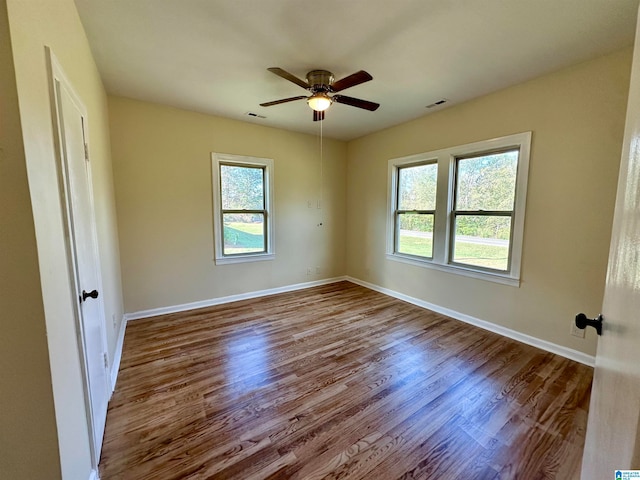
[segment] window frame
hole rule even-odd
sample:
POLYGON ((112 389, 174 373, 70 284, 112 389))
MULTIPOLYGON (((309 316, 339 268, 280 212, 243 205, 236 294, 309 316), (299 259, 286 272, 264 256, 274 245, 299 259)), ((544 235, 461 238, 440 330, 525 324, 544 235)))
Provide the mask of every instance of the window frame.
POLYGON ((531 131, 491 139, 388 160, 388 193, 386 258, 390 260, 514 286, 520 286, 521 265, 528 176, 532 133, 531 131), (514 208, 512 215, 508 265, 508 270, 504 271, 453 262, 453 248, 455 225, 456 166, 459 159, 518 149, 519 151, 516 179, 514 208), (437 162, 438 166, 438 176, 434 225, 432 258, 399 253, 396 248, 396 221, 398 173, 401 167, 437 162))
POLYGON ((213 152, 212 157, 212 185, 213 207, 214 261, 216 265, 272 260, 275 258, 274 232, 273 183, 273 176, 274 164, 273 159, 213 152), (221 178, 220 169, 222 165, 250 168, 259 168, 263 169, 264 192, 263 196, 264 210, 235 210, 222 208, 221 187, 221 178), (259 213, 264 215, 264 224, 265 251, 228 254, 224 253, 224 227, 223 217, 225 213, 259 213))

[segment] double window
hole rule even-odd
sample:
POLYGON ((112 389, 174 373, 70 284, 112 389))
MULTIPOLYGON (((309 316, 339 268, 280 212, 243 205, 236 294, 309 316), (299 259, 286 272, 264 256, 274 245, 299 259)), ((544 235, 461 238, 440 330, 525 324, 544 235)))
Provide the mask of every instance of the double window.
POLYGON ((526 190, 531 133, 529 132, 392 160, 389 163, 389 213, 387 235, 387 258, 514 285, 519 283, 526 190))
POLYGON ((269 159, 214 153, 212 161, 215 247, 215 258, 216 264, 232 263, 270 259, 274 258, 273 237, 273 212, 271 199, 273 170, 273 161, 269 159))

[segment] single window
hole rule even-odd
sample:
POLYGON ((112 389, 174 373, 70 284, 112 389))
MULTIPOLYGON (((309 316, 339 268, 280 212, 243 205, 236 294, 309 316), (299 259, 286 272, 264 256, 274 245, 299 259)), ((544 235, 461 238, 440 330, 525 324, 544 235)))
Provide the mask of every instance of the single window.
POLYGON ((272 227, 271 186, 273 163, 270 159, 264 159, 214 153, 212 165, 213 175, 215 250, 216 264, 272 259, 274 253, 272 227))
POLYGON ((405 254, 428 258, 432 258, 433 252, 433 233, 436 201, 437 179, 437 163, 403 166, 398 169, 396 223, 396 251, 405 254))
POLYGON ((223 256, 250 253, 263 253, 267 251, 265 214, 264 187, 265 176, 264 167, 260 167, 220 164, 220 177, 223 227, 223 256))
POLYGON ((505 151, 464 158, 458 158, 455 162, 455 203, 452 214, 452 244, 450 262, 505 272, 509 270, 512 222, 515 211, 515 192, 519 150, 505 151))
POLYGON ((401 158, 389 161, 389 211, 387 223, 387 258, 394 260, 512 285, 519 285, 531 132, 513 135, 401 158))

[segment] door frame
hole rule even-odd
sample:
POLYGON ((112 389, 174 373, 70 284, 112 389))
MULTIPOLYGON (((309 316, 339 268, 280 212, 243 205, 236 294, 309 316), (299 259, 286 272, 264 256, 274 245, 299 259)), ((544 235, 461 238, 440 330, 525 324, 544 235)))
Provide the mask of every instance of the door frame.
MULTIPOLYGON (((76 256, 72 214, 73 208, 73 200, 67 175, 68 163, 65 155, 64 136, 64 127, 61 123, 61 113, 59 95, 61 87, 65 89, 80 112, 83 120, 83 136, 86 153, 89 143, 87 109, 66 75, 55 55, 49 47, 45 45, 45 53, 50 82, 49 86, 51 103, 58 188, 65 234, 65 248, 67 256, 68 275, 72 286, 72 299, 77 345, 81 368, 86 421, 89 434, 89 443, 93 473, 97 476, 102 440, 96 439, 96 420, 91 403, 91 385, 89 375, 89 360, 85 346, 85 336, 81 306, 76 293, 80 291, 78 262, 76 256)), ((98 291, 103 293, 100 258, 98 248, 91 168, 91 163, 86 161, 88 190, 90 206, 90 233, 93 239, 93 253, 98 291)), ((103 358, 101 362, 105 372, 106 392, 112 393, 108 380, 110 376, 105 316, 104 299, 101 294, 96 300, 100 303, 98 307, 103 358)))

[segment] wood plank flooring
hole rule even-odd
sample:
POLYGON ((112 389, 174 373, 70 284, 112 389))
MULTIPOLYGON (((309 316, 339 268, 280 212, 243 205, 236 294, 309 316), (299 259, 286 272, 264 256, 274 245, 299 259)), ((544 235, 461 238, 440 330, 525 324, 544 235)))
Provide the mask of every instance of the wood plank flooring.
POLYGON ((342 282, 310 289, 132 322, 128 325, 117 387, 109 407, 100 471, 102 480, 237 479, 476 479, 578 479, 593 369, 347 282, 342 282))

